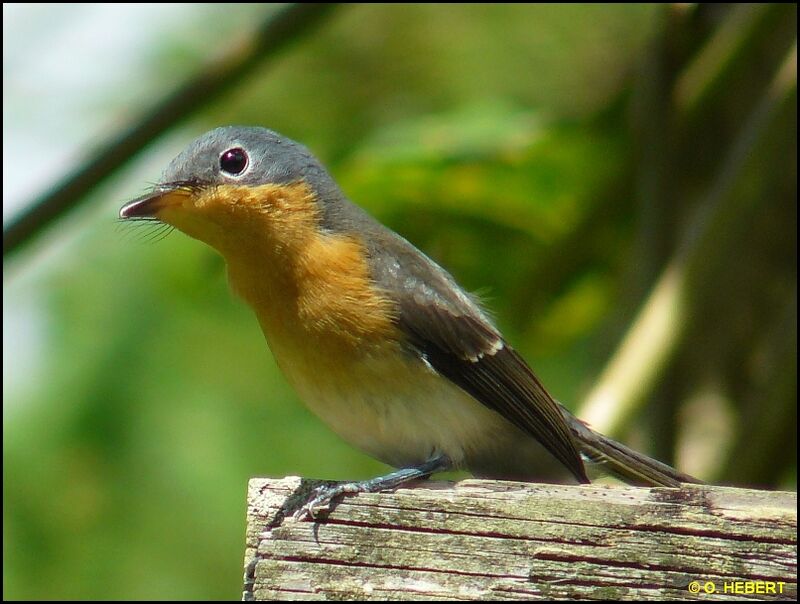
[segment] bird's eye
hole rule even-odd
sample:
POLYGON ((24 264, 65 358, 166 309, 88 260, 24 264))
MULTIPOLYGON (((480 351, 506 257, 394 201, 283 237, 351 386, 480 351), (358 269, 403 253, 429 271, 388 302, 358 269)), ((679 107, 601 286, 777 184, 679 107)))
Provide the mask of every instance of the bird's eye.
POLYGON ((246 152, 241 148, 232 148, 222 153, 220 157, 220 167, 222 171, 230 175, 235 176, 241 174, 246 169, 248 162, 248 157, 246 152))

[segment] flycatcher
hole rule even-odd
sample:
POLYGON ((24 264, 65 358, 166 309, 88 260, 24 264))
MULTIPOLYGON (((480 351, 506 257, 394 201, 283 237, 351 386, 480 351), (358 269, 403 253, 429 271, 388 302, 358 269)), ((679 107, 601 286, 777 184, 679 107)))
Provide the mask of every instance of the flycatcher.
POLYGON ((380 478, 321 489, 305 509, 311 513, 342 493, 383 490, 446 469, 464 469, 479 477, 589 483, 584 463, 596 464, 629 483, 672 487, 697 480, 591 430, 552 398, 522 357, 509 345, 477 302, 431 259, 348 200, 322 165, 305 147, 270 130, 254 127, 220 127, 201 136, 169 164, 161 181, 149 193, 123 206, 120 218, 156 220, 170 225, 216 249, 225 258, 231 288, 252 307, 279 367, 305 403, 343 439, 398 470, 380 478))

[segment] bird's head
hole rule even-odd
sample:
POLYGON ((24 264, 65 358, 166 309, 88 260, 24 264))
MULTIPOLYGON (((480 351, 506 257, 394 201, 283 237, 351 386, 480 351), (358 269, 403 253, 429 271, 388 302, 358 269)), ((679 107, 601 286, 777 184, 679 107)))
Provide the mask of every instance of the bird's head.
POLYGON ((225 256, 256 245, 279 249, 315 230, 324 211, 324 200, 337 199, 340 195, 338 188, 321 164, 304 146, 265 128, 231 126, 214 129, 195 140, 169 164, 160 181, 150 192, 124 205, 120 211, 120 219, 157 220, 175 227, 188 235, 211 245, 225 256))

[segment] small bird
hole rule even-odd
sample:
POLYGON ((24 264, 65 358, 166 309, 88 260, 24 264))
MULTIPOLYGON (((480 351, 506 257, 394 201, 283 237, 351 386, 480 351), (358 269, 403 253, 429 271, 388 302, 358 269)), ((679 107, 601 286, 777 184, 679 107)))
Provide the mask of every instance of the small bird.
POLYGON ((593 431, 553 399, 521 356, 509 345, 476 300, 461 288, 448 273, 402 237, 379 223, 347 198, 320 162, 302 145, 263 127, 219 127, 199 137, 172 161, 153 190, 120 208, 120 219, 161 221, 215 248, 226 260, 230 287, 253 308, 279 368, 307 406, 345 440, 398 470, 375 479, 320 488, 304 508, 311 516, 340 494, 382 491, 443 470, 462 469, 485 478, 589 483, 585 463, 598 466, 632 484, 674 487, 697 480, 593 431))

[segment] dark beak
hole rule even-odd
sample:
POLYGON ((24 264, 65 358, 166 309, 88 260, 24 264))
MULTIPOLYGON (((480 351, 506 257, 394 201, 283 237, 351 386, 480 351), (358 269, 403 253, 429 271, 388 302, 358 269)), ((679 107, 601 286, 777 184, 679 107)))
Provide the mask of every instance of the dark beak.
POLYGON ((119 214, 120 219, 146 219, 157 220, 159 211, 168 206, 180 205, 185 199, 191 195, 190 191, 182 187, 156 187, 153 191, 134 200, 127 203, 120 209, 119 214))

